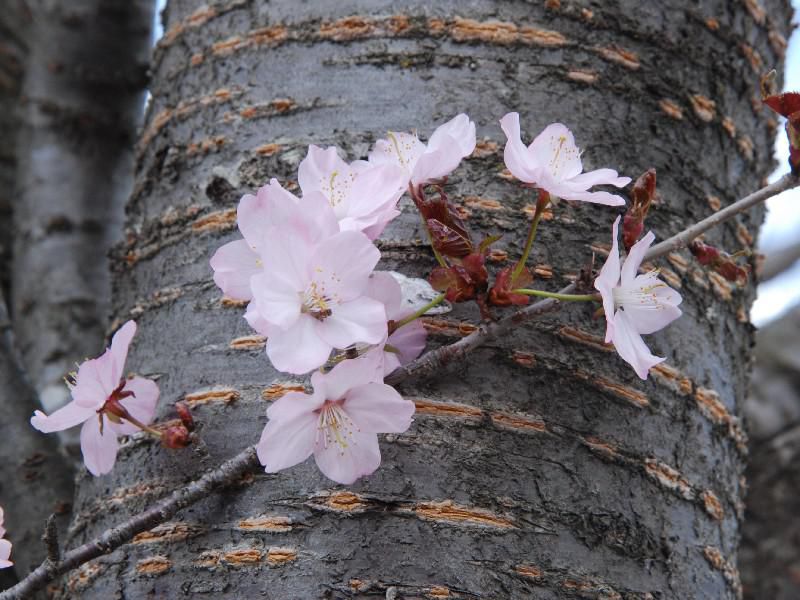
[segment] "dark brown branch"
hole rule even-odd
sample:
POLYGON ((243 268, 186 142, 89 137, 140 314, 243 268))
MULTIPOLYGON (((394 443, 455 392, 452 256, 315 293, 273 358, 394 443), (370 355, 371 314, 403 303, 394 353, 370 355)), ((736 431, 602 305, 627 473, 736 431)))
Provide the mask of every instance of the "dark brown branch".
POLYGON ((128 542, 137 534, 146 531, 166 521, 179 511, 205 497, 213 491, 237 481, 246 473, 258 465, 255 447, 249 447, 239 454, 186 486, 175 491, 171 495, 157 503, 149 509, 108 530, 89 542, 66 553, 61 561, 47 560, 16 585, 0 594, 0 600, 20 600, 25 598, 59 576, 93 559, 110 552, 128 542))

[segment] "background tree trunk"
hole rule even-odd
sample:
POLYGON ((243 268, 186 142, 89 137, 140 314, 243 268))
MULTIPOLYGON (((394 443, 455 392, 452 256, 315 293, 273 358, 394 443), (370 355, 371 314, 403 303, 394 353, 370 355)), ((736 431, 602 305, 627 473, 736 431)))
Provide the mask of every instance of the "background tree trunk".
MULTIPOLYGON (((757 72, 778 62, 791 17, 788 2, 545 2, 438 2, 361 0, 333 3, 175 0, 166 11, 166 33, 155 54, 152 103, 139 144, 137 181, 128 208, 128 235, 115 263, 115 326, 134 316, 141 326, 128 366, 160 381, 162 418, 170 418, 172 402, 185 398, 202 424, 202 445, 175 454, 141 437, 126 445, 111 476, 80 480, 72 537, 79 542, 258 439, 268 401, 279 396, 291 379, 274 371, 242 317, 243 308, 221 300, 207 261, 218 246, 235 237, 235 202, 273 176, 290 185, 308 143, 339 145, 356 159, 388 128, 426 132, 461 110, 470 113, 485 140, 450 182, 451 197, 463 207, 476 234, 503 233, 502 247, 511 262, 521 253, 533 199, 504 173, 499 116, 518 109, 528 138, 556 119, 574 128, 587 168, 612 166, 633 177, 652 165, 658 169, 661 198, 648 223, 661 239, 757 187, 770 168, 773 119, 759 107, 757 72)), ((362 598, 736 598, 741 592, 736 563, 742 504, 745 438, 737 417, 746 388, 752 329, 745 318, 753 294, 702 272, 682 252, 661 263, 663 277, 683 293, 685 317, 648 341, 670 360, 643 383, 601 340, 603 323, 592 321, 592 307, 576 306, 525 327, 437 377, 404 385, 401 391, 419 405, 415 423, 407 433, 382 439, 383 463, 378 473, 348 489, 332 484, 310 462, 275 476, 259 473, 67 578, 65 593, 92 598, 210 594, 217 598, 362 598)), ((591 255, 607 249, 614 212, 606 207, 560 204, 542 232, 534 254, 540 286, 557 290, 591 255)), ((408 200, 381 242, 384 267, 423 277, 434 264, 408 200)), ((479 318, 472 306, 461 306, 445 319, 430 320, 431 346, 452 341, 479 318)), ((732 250, 751 243, 762 215, 758 211, 706 237, 732 250)))
POLYGON ((110 279, 106 255, 112 243, 121 240, 124 203, 132 187, 133 159, 132 148, 141 114, 152 35, 153 7, 152 0, 78 0, 67 2, 52 0, 31 0, 32 22, 31 45, 26 64, 22 103, 22 124, 18 146, 17 195, 14 207, 14 253, 11 312, 25 364, 46 410, 52 411, 70 398, 61 378, 85 357, 95 355, 102 344, 110 306, 110 279))

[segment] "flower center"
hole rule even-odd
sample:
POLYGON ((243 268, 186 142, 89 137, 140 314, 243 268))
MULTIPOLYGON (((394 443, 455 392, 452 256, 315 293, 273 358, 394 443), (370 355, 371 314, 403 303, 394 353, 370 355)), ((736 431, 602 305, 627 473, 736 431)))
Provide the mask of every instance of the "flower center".
POLYGON ((637 306, 635 307, 657 310, 661 310, 665 307, 654 291, 658 288, 667 287, 665 283, 657 281, 652 284, 638 287, 613 287, 612 294, 616 310, 628 306, 637 306))
POLYGON ((351 172, 341 177, 339 171, 333 171, 330 176, 329 180, 322 184, 323 192, 328 199, 331 206, 335 207, 344 201, 348 196, 352 185, 355 179, 355 174, 351 172))
POLYGON ((317 440, 318 442, 321 435, 323 444, 326 449, 331 445, 338 445, 340 454, 344 454, 351 444, 355 444, 354 433, 358 429, 341 406, 340 401, 326 401, 319 413, 317 440))
POLYGON ((320 321, 332 315, 332 311, 330 307, 331 298, 325 294, 325 290, 315 282, 312 281, 308 289, 304 294, 301 308, 301 312, 309 315, 320 321))

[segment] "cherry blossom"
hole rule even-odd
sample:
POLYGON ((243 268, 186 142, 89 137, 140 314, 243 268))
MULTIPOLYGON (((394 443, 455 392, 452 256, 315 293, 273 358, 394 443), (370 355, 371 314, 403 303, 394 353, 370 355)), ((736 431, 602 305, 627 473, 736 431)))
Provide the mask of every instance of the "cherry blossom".
POLYGON ((344 360, 327 374, 316 372, 311 377, 313 394, 290 392, 279 399, 267 410, 268 422, 256 447, 259 459, 267 472, 273 473, 301 463, 313 454, 317 465, 325 476, 339 483, 350 484, 359 478, 373 473, 380 465, 381 457, 376 433, 403 433, 410 426, 415 407, 413 402, 403 399, 395 389, 376 380, 379 371, 367 360, 344 360))
POLYGON ((514 111, 505 115, 499 122, 507 138, 504 154, 505 165, 517 179, 527 183, 533 184, 554 196, 569 200, 584 201, 608 205, 625 205, 623 197, 605 192, 588 192, 589 188, 595 185, 612 185, 619 188, 625 186, 632 180, 628 177, 619 177, 616 171, 608 168, 600 169, 584 173, 579 149, 575 144, 573 135, 567 127, 560 123, 548 125, 527 148, 521 140, 519 114, 514 111))
POLYGON ((461 160, 472 153, 476 145, 475 125, 466 114, 461 113, 436 129, 426 145, 415 134, 394 132, 389 132, 387 139, 378 140, 369 156, 369 163, 382 165, 389 164, 398 165, 403 168, 406 174, 406 181, 415 186, 422 185, 442 178, 448 175, 459 165, 461 160))
POLYGON ((613 343, 619 355, 633 367, 639 377, 646 380, 650 368, 666 359, 652 355, 640 335, 653 333, 665 327, 683 313, 678 307, 682 300, 680 295, 657 277, 657 270, 639 275, 638 271, 645 253, 656 237, 650 231, 632 247, 620 269, 618 239, 619 216, 613 224, 612 246, 609 256, 595 281, 595 287, 601 294, 607 324, 605 341, 613 343))
POLYGON ((140 377, 123 379, 123 371, 130 343, 136 331, 136 322, 128 321, 113 336, 111 346, 98 358, 86 360, 80 365, 76 376, 69 384, 72 401, 49 416, 38 410, 31 419, 32 426, 41 432, 49 433, 66 429, 82 423, 80 438, 82 455, 87 468, 93 475, 99 476, 110 472, 114 465, 118 448, 117 436, 134 434, 152 421, 159 394, 158 386, 151 380, 140 377))
POLYGON ((342 349, 358 343, 377 344, 386 336, 387 320, 383 304, 364 295, 369 277, 380 257, 380 252, 363 233, 352 231, 339 232, 316 243, 296 234, 293 228, 274 230, 263 242, 261 254, 269 269, 251 278, 253 300, 245 317, 254 328, 268 338, 266 348, 269 358, 277 369, 296 374, 305 373, 324 364, 333 348, 342 349))
POLYGON ((294 227, 298 234, 315 241, 338 231, 335 218, 324 195, 319 192, 312 192, 306 195, 301 202, 296 196, 282 187, 276 179, 272 179, 269 184, 260 188, 255 196, 250 194, 243 196, 237 208, 237 224, 244 239, 229 242, 218 249, 209 261, 214 273, 214 281, 226 295, 234 299, 251 300, 250 278, 262 271, 263 263, 259 253, 263 238, 268 235, 271 228, 294 227))
POLYGON ((4 521, 4 513, 2 508, 0 505, 0 569, 11 567, 14 563, 9 560, 12 546, 11 542, 5 539, 3 539, 6 531, 3 525, 4 521))
MULTIPOLYGON (((415 320, 394 330, 379 346, 382 350, 380 357, 383 367, 383 374, 387 375, 399 367, 409 363, 421 354, 425 347, 427 333, 421 321, 415 320)), ((413 313, 413 309, 403 305, 403 296, 401 287, 393 275, 387 272, 374 272, 371 277, 365 294, 379 301, 384 305, 388 321, 398 322, 413 313)))
POLYGON ((395 164, 373 165, 363 160, 348 164, 338 156, 336 147, 323 149, 311 144, 305 159, 299 165, 298 181, 305 197, 311 193, 322 193, 330 203, 339 222, 340 230, 362 231, 371 239, 377 238, 389 222, 400 214, 395 205, 406 188, 405 172, 395 164))

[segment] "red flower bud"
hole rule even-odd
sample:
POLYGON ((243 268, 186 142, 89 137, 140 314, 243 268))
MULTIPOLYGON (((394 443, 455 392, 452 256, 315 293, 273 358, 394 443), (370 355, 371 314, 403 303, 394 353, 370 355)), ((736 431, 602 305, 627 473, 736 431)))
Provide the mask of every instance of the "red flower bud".
POLYGON ((644 222, 656 192, 656 170, 651 168, 640 176, 634 184, 631 193, 631 204, 623 220, 623 244, 627 251, 636 243, 644 228, 644 222))
POLYGON ((162 433, 161 442, 164 447, 172 449, 181 449, 187 447, 191 442, 190 433, 184 425, 176 425, 168 428, 162 433))
POLYGON ((689 246, 690 250, 700 264, 708 267, 719 274, 727 280, 742 285, 747 281, 749 270, 748 266, 741 266, 736 263, 735 259, 738 253, 733 256, 723 251, 699 241, 694 241, 689 246))
POLYGON ((194 428, 194 422, 193 417, 187 405, 183 402, 175 402, 175 408, 177 413, 181 421, 188 431, 192 431, 194 428))

